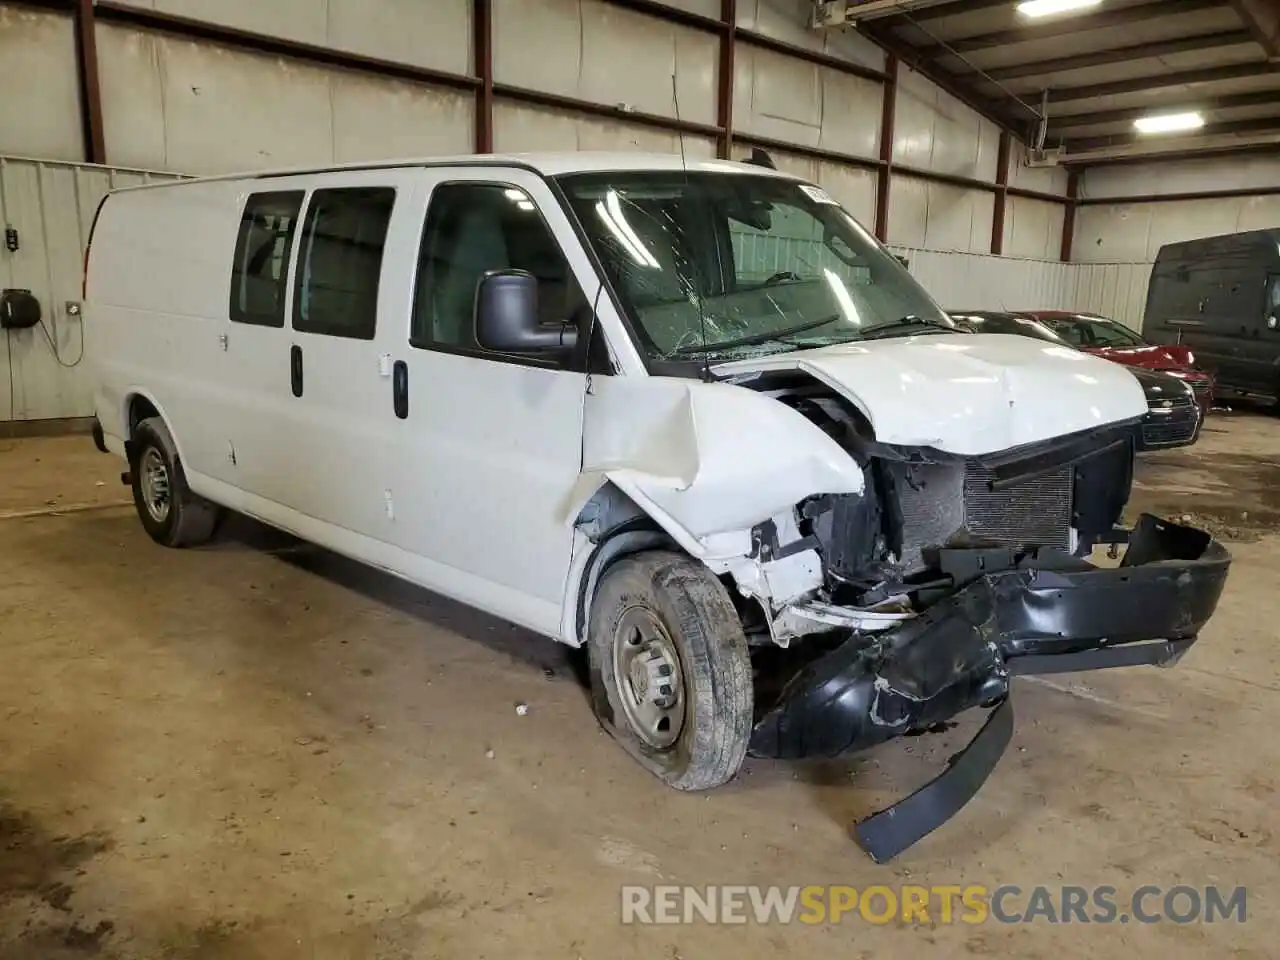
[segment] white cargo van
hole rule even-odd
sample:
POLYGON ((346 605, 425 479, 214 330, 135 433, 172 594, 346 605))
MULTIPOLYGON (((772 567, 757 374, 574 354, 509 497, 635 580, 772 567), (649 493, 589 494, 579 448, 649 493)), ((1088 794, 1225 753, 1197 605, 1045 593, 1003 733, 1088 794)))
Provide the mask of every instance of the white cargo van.
POLYGON ((206 541, 226 507, 573 645, 587 645, 598 719, 651 771, 678 789, 710 788, 731 778, 746 755, 836 754, 930 728, 973 706, 992 709, 982 733, 935 783, 857 826, 858 839, 877 860, 889 858, 947 819, 987 777, 1011 736, 1010 675, 1172 661, 1187 648, 1216 606, 1230 559, 1206 534, 1146 517, 1131 534, 1116 527, 1131 488, 1134 428, 1147 410, 1141 387, 1123 367, 1048 343, 959 332, 895 258, 821 189, 763 166, 642 155, 562 155, 399 162, 198 180, 114 191, 101 206, 87 259, 86 336, 102 446, 126 459, 140 520, 154 541, 177 548, 206 541), (1120 570, 1091 566, 1090 547, 1128 544, 1120 570))

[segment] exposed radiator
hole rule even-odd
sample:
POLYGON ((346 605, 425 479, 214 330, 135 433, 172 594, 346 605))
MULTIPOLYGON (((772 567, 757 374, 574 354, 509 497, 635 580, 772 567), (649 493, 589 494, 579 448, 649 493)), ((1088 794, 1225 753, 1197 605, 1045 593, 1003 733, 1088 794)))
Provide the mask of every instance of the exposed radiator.
POLYGON ((965 473, 965 503, 967 528, 976 536, 1014 546, 1037 545, 1069 550, 1072 511, 1073 469, 1068 465, 1048 474, 999 490, 990 490, 991 472, 975 464, 968 464, 965 473))
POLYGON ((903 564, 910 570, 922 565, 921 550, 946 545, 966 530, 972 537, 1018 547, 1034 544, 1069 550, 1072 509, 1073 472, 1070 466, 998 491, 990 489, 991 472, 974 463, 950 463, 894 467, 903 519, 903 564))

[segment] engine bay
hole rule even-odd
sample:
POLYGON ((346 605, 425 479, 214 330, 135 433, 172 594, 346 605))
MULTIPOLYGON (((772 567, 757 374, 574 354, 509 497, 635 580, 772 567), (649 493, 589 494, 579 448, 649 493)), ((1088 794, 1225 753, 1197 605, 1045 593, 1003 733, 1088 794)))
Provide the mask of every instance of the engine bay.
POLYGON ((796 539, 786 542, 773 519, 752 530, 756 558, 769 563, 812 548, 822 559, 824 584, 819 601, 835 606, 884 611, 886 604, 908 605, 917 613, 946 591, 948 584, 938 565, 938 551, 959 548, 1005 548, 1020 552, 1048 548, 1066 555, 1084 556, 1118 524, 1132 487, 1135 428, 1124 423, 982 458, 968 458, 926 448, 904 448, 878 443, 866 418, 847 399, 805 377, 801 383, 772 383, 763 391, 800 413, 839 443, 863 470, 865 489, 861 494, 817 495, 797 505, 796 539))

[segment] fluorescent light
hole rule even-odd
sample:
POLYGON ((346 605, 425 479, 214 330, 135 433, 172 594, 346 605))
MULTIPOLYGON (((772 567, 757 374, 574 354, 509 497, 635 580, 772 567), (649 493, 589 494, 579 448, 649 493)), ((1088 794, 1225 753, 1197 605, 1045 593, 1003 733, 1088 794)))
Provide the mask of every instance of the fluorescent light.
POLYGON ((1134 126, 1140 133, 1151 134, 1200 129, 1206 122, 1201 114, 1194 112, 1185 113, 1146 116, 1135 120, 1134 126))
POLYGON ((1025 0, 1017 5, 1017 12, 1028 17, 1042 17, 1088 9, 1100 5, 1103 0, 1025 0))

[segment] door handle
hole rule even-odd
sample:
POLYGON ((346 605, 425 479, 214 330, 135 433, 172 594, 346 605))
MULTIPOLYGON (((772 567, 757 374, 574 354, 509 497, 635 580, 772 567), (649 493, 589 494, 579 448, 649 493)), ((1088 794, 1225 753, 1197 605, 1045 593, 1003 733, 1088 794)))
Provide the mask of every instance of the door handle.
POLYGON ((398 359, 393 366, 393 406, 396 417, 400 419, 406 419, 409 411, 408 376, 407 362, 398 359))
POLYGON ((291 384, 293 396, 300 398, 303 394, 304 383, 303 374, 303 357, 301 347, 295 344, 291 346, 290 361, 291 384))

